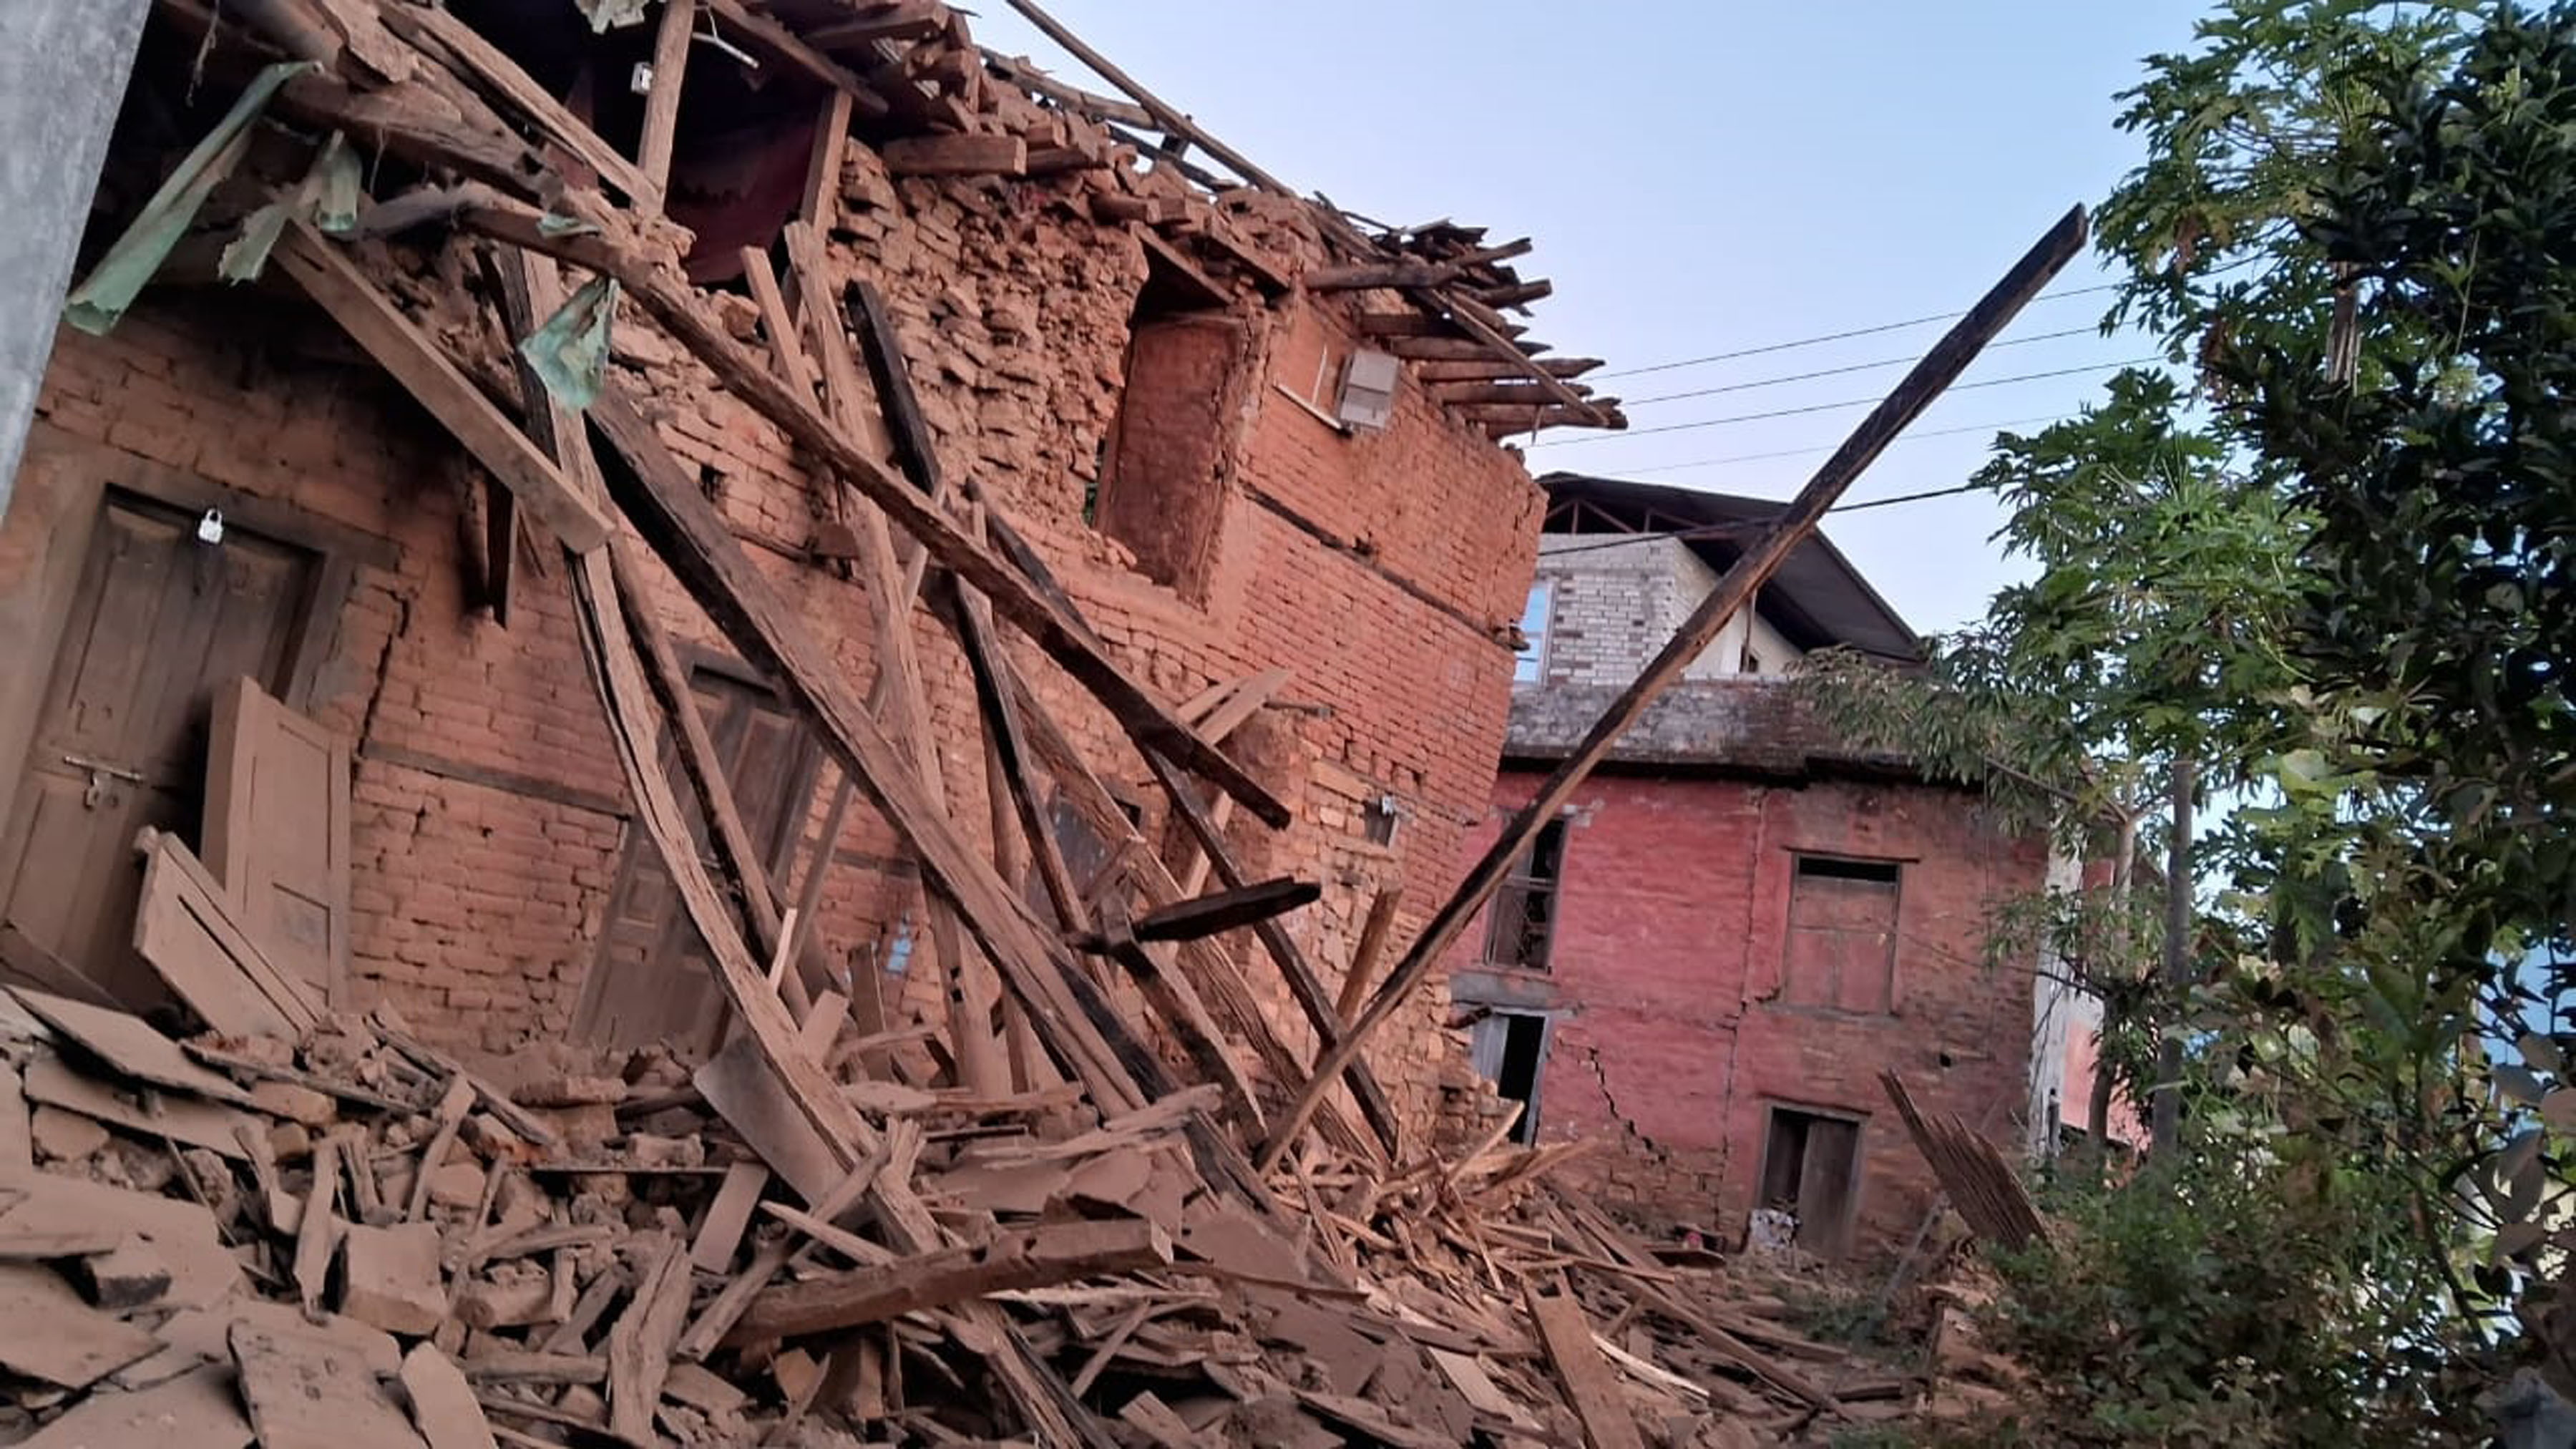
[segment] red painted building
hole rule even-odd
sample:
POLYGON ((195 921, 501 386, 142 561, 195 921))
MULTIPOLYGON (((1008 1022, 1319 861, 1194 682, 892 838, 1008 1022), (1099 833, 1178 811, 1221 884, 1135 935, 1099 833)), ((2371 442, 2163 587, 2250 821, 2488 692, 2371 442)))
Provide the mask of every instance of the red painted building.
MULTIPOLYGON (((1527 1105, 1523 1127, 1538 1140, 1610 1139, 1568 1170, 1588 1174, 1604 1202, 1651 1223, 1741 1235, 1757 1207, 1794 1213, 1801 1247, 1828 1255, 1901 1247, 1922 1224, 1935 1188, 1886 1102, 1877 1073, 1896 1070, 1928 1110, 1955 1113, 2009 1147, 2046 1138, 2063 1083, 2070 1024, 2081 1008, 2042 984, 2031 963, 1988 962, 1984 945, 1990 907, 2043 887, 2050 869, 2046 840, 2000 829, 1973 791, 1925 782, 1897 758, 1852 749, 1803 710, 1782 675, 1807 650, 1848 645, 1901 665, 1920 656, 1915 636, 1825 539, 1795 555, 1758 602, 1649 713, 1543 835, 1453 963, 1452 991, 1482 1071, 1527 1105)), ((1492 811, 1466 844, 1480 849, 1714 582, 1743 536, 1774 504, 1560 475, 1543 480, 1551 503, 1492 811)))

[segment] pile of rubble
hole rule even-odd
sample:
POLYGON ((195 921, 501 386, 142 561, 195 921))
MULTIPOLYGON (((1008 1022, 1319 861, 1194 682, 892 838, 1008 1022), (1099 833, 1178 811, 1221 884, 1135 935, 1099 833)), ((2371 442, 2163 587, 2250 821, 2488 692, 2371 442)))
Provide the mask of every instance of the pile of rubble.
POLYGON ((1066 1090, 997 1099, 855 1079, 841 1085, 880 1133, 880 1149, 807 1206, 715 1115, 679 1063, 652 1053, 614 1064, 555 1049, 470 1065, 420 1042, 390 1015, 328 1017, 303 1038, 169 1038, 135 1016, 25 990, 0 1000, 0 1369, 0 1437, 38 1445, 213 1445, 957 1443, 1004 1436, 1013 1364, 1058 1392, 1071 1443, 1761 1445, 1819 1424, 1899 1413, 1920 1385, 1787 1331, 1759 1312, 1777 1300, 1720 1306, 1703 1252, 1650 1253, 1591 1208, 1537 1182, 1566 1149, 1499 1148, 1381 1179, 1310 1153, 1292 1160, 1278 1196, 1203 1186, 1187 1124, 1213 1090, 1194 1088, 1120 1118, 1093 1120, 1066 1090), (952 1246, 908 1254, 891 1245, 885 1212, 924 1214, 952 1246))

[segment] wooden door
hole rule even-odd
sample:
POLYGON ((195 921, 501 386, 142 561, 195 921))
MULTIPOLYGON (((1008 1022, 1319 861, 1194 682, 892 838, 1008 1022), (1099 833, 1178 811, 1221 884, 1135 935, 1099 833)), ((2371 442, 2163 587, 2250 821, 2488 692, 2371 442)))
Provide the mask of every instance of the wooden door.
POLYGON ((228 523, 216 544, 199 540, 197 515, 110 490, 55 652, 15 803, 0 839, 0 923, 16 930, 122 1000, 142 1007, 163 999, 159 984, 130 950, 141 865, 132 845, 140 827, 152 826, 198 840, 209 720, 217 687, 245 676, 283 693, 321 565, 315 554, 228 523))
POLYGON ((200 855, 237 907, 239 922, 275 966, 311 989, 312 999, 344 1005, 350 944, 351 748, 343 737, 279 702, 247 677, 220 686, 212 713, 200 855))
MULTIPOLYGON (((693 1051, 710 1050, 717 1042, 727 1009, 706 946, 684 909, 649 838, 633 834, 605 919, 600 953, 589 974, 572 1023, 575 1037, 600 1045, 631 1047, 666 1041, 693 1051)), ((693 690, 748 831, 775 880, 785 870, 806 817, 820 753, 804 727, 768 689, 702 668, 693 676, 693 690)), ((723 878, 712 857, 707 830, 672 746, 665 746, 663 765, 689 818, 692 838, 715 878, 723 878)))

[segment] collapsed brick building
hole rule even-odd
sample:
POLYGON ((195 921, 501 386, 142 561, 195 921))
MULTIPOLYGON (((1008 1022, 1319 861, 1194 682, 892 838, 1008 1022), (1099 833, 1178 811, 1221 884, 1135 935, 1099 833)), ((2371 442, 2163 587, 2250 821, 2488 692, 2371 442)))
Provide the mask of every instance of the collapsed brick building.
MULTIPOLYGON (((817 370, 830 344, 761 332, 774 257, 805 328, 841 329, 849 290, 872 286, 906 357, 939 463, 1035 550, 1128 671, 1172 701, 1255 680, 1230 744, 1295 816, 1289 829, 1236 828, 1244 870, 1322 882, 1324 899, 1281 923, 1313 959, 1346 960, 1356 920, 1380 888, 1449 871, 1498 739, 1539 497, 1492 427, 1616 419, 1563 405, 1440 313, 1450 306, 1518 333, 1463 289, 1425 311, 1365 273, 1439 275, 1506 301, 1531 291, 1500 262, 1437 262, 1482 241, 1450 227, 1385 260, 1315 205, 1244 186, 1213 196, 1171 163, 1139 167, 1099 123, 1009 82, 1017 67, 916 38, 903 62, 952 88, 936 104, 989 103, 976 131, 927 133, 921 115, 849 119, 851 94, 773 54, 762 64, 695 45, 669 144, 668 216, 691 237, 684 263, 732 332, 817 370), (806 277, 787 258, 790 227, 825 273, 806 277)), ((354 788, 333 1000, 392 1003, 434 1037, 498 1049, 532 1037, 711 1045, 724 1015, 700 942, 637 830, 560 569, 494 518, 508 503, 394 381, 284 284, 192 286, 184 254, 112 331, 63 331, 0 546, 6 675, 0 754, 19 759, 0 858, 0 922, 124 1000, 149 1000, 155 983, 129 953, 141 825, 199 840, 205 731, 216 686, 242 672, 350 743, 354 788)), ((610 368, 837 664, 867 678, 878 613, 837 486, 630 308, 609 333, 610 368)), ((803 881, 833 816, 835 771, 806 727, 666 581, 654 588, 768 870, 803 881)), ((809 928, 829 982, 888 995, 883 1020, 945 977, 904 848, 863 802, 840 827, 809 928)), ((622 142, 646 121, 621 81, 655 40, 651 26, 594 34, 568 4, 540 21, 513 7, 456 7, 444 44, 488 41, 622 142)), ((926 609, 913 615, 926 714, 943 740, 939 785, 960 821, 990 820, 967 667, 926 609)), ((1182 859, 1182 832, 1111 722, 1067 679, 1032 660, 1027 674, 1153 848, 1182 859)), ((183 85, 137 84, 100 202, 102 219, 129 213, 215 106, 177 107, 183 85)), ((482 285, 463 248, 421 247, 419 233, 361 247, 385 286, 417 303, 482 285)), ((1435 1055, 1408 1042, 1383 1054, 1409 1111, 1428 1111, 1435 1055)), ((1067 858, 1097 871, 1117 837, 1051 802, 1067 858)), ((1264 1006, 1293 1052, 1311 1051, 1311 1028, 1266 965, 1264 1006)), ((168 76, 194 38, 151 33, 141 75, 168 76)), ((246 210, 269 183, 238 173, 200 221, 210 235, 235 195, 246 210)), ((474 319, 451 304, 420 322, 461 333, 474 319)))
MULTIPOLYGON (((1840 647, 1900 668, 1921 659, 1917 637, 1822 534, 1813 537, 1650 710, 1539 839, 1452 962, 1451 991, 1472 1015, 1476 1066, 1525 1107, 1528 1140, 1606 1139, 1619 1146, 1566 1169, 1639 1218, 1741 1238, 1756 1208, 1789 1213, 1801 1248, 1828 1255, 1901 1250, 1919 1234, 1939 1187, 1889 1111, 1878 1073, 1899 1072, 1918 1098, 2015 1147, 2062 1102, 2080 1118, 2086 1088, 2067 1086, 2070 1040, 2089 1052, 2081 1004, 2032 964, 1986 960, 1990 911, 2044 886, 2052 863, 2044 835, 2008 829, 1980 807, 1975 791, 1921 780, 1900 757, 1857 747, 1826 728, 1784 677, 1807 651, 1840 647)), ((1547 513, 1491 817, 1513 814, 1587 726, 1780 505, 1639 483, 1550 474, 1547 513)))

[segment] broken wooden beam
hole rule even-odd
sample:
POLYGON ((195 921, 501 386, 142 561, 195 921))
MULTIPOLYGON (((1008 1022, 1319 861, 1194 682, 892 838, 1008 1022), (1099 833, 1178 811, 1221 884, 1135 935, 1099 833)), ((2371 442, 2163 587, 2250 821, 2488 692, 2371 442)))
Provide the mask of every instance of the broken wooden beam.
POLYGON ((1582 1426, 1587 1449, 1644 1449, 1617 1376, 1596 1344, 1594 1331, 1582 1308, 1569 1293, 1545 1294, 1534 1280, 1525 1284, 1525 1301, 1550 1366, 1582 1426))
MULTIPOLYGON (((1488 405, 1512 407, 1533 411, 1561 410, 1548 392, 1521 379, 1426 383, 1426 391, 1443 406, 1465 409, 1488 405)), ((1588 396, 1591 390, 1583 384, 1568 382, 1567 386, 1581 396, 1588 396)), ((1596 407, 1610 405, 1611 400, 1604 399, 1591 404, 1596 407)))
MULTIPOLYGON (((1524 375, 1521 369, 1495 359, 1486 358, 1472 361, 1417 361, 1411 370, 1416 379, 1427 384, 1458 382, 1488 382, 1524 375)), ((1596 358, 1541 358, 1538 367, 1560 378, 1575 378, 1606 365, 1604 360, 1596 358)))
POLYGON ((1004 134, 960 133, 899 138, 886 143, 880 152, 889 175, 923 177, 981 175, 1019 177, 1028 173, 1028 145, 1022 137, 1004 134))
POLYGON ((1323 291, 1437 286, 1456 280, 1461 269, 1451 264, 1414 261, 1396 261, 1312 268, 1299 279, 1308 290, 1323 291))
MULTIPOLYGON (((1132 922, 1131 937, 1138 942, 1170 942, 1195 940, 1271 918, 1310 903, 1321 896, 1321 885, 1283 877, 1180 901, 1155 908, 1132 922)), ((1098 953, 1109 949, 1105 937, 1092 933, 1075 939, 1077 949, 1098 953)))
POLYGON ((296 221, 281 240, 274 255, 288 275, 455 437, 485 468, 511 488, 524 506, 575 553, 585 553, 605 544, 611 529, 606 515, 570 485, 554 464, 462 375, 441 350, 376 287, 337 244, 325 240, 306 223, 296 221))
POLYGON ((1157 1224, 1141 1219, 1049 1224, 1000 1232, 988 1243, 922 1254, 883 1265, 769 1288, 757 1296, 723 1341, 733 1344, 843 1329, 1009 1290, 1055 1286, 1099 1274, 1165 1267, 1173 1261, 1172 1241, 1157 1224))

